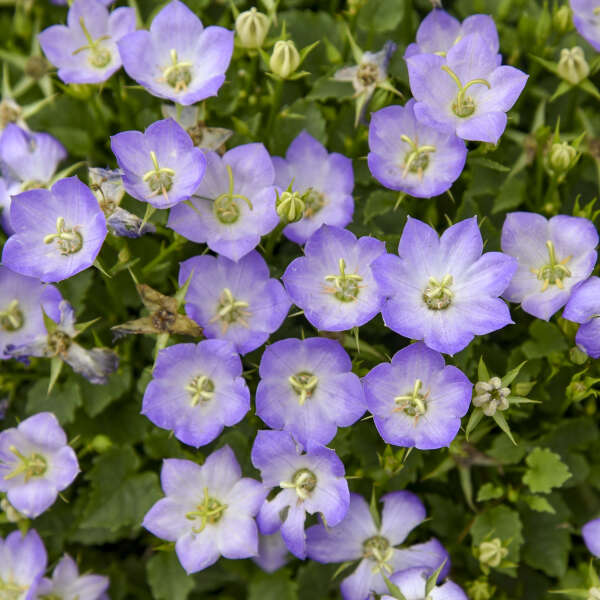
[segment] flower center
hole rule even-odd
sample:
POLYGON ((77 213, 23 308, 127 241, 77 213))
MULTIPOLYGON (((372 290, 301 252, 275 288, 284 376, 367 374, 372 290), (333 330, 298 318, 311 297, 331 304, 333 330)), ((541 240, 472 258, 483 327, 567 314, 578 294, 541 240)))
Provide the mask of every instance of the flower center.
POLYGON ((309 372, 303 371, 289 377, 288 380, 292 388, 299 397, 298 401, 301 406, 305 403, 306 399, 311 397, 317 386, 318 382, 318 377, 309 372))
POLYGON ((228 327, 233 324, 238 323, 247 328, 248 328, 248 323, 246 319, 252 314, 247 310, 249 303, 235 298, 229 288, 224 288, 219 298, 216 315, 209 322, 221 321, 223 334, 227 332, 228 327))
POLYGON ((451 289, 453 282, 453 277, 447 273, 440 282, 436 279, 432 277, 429 278, 428 284, 423 293, 423 300, 429 309, 434 310, 442 310, 448 308, 452 301, 454 295, 451 289))
POLYGON ((240 218, 241 210, 237 200, 243 200, 248 206, 251 211, 253 208, 252 204, 246 196, 234 193, 234 179, 232 170, 230 166, 226 165, 228 176, 228 191, 221 194, 214 199, 213 208, 216 219, 223 224, 233 224, 240 218))
POLYGON ((363 279, 359 274, 350 274, 346 273, 346 264, 344 259, 340 258, 338 263, 339 267, 339 275, 327 275, 324 280, 334 285, 325 287, 325 291, 334 295, 336 299, 342 302, 349 302, 356 301, 361 288, 360 283, 363 279))
POLYGON ((322 193, 319 192, 313 188, 309 188, 301 195, 305 206, 303 218, 310 218, 317 214, 325 205, 325 199, 322 193))
POLYGON ((65 333, 61 331, 57 330, 50 334, 49 334, 47 339, 48 349, 51 355, 52 356, 65 355, 71 344, 71 338, 65 333))
POLYGON ((189 393, 191 397, 191 406, 195 406, 200 402, 207 402, 213 399, 215 387, 213 381, 204 375, 200 375, 193 378, 185 388, 189 393))
POLYGON ((393 555, 393 548, 385 537, 377 535, 366 540, 363 544, 363 557, 368 559, 376 563, 372 569, 373 574, 379 573, 380 571, 385 570, 388 574, 392 574, 392 568, 389 563, 393 555))
POLYGON ((15 299, 11 301, 6 309, 0 312, 0 328, 6 331, 12 332, 21 329, 24 324, 24 315, 20 308, 18 299, 15 299))
POLYGON ((88 61, 93 67, 101 69, 106 67, 111 62, 112 56, 111 52, 105 47, 100 44, 103 41, 110 39, 110 36, 106 35, 102 36, 96 40, 93 39, 85 24, 83 17, 80 17, 79 22, 84 35, 88 43, 88 44, 75 50, 72 54, 75 55, 83 51, 89 51, 88 61))
POLYGON ((150 151, 150 155, 154 168, 146 172, 143 176, 143 180, 147 183, 151 193, 150 198, 161 193, 168 202, 168 194, 173 184, 173 178, 176 172, 172 169, 167 167, 160 167, 158 161, 155 151, 150 151))
POLYGON ((174 49, 170 50, 171 65, 163 69, 163 76, 161 80, 165 82, 177 92, 185 91, 191 82, 192 80, 192 70, 191 72, 192 63, 188 61, 178 61, 177 51, 174 49))
POLYGON ((474 85, 484 85, 489 89, 491 89, 491 85, 486 79, 474 79, 463 85, 457 75, 447 65, 443 65, 441 68, 451 77, 457 86, 459 91, 452 105, 452 109, 455 115, 461 118, 465 118, 471 116, 475 111, 476 106, 473 98, 467 95, 467 92, 470 87, 474 85))
POLYGON ((198 520, 200 521, 199 526, 192 528, 193 533, 199 533, 203 531, 207 525, 214 525, 221 519, 228 505, 222 503, 213 497, 209 496, 208 492, 208 488, 204 487, 204 495, 201 504, 196 506, 196 510, 186 513, 186 518, 193 521, 198 520))
POLYGON ((376 63, 368 62, 364 62, 359 65, 356 74, 356 80, 361 88, 370 87, 376 84, 380 78, 380 69, 376 63))
POLYGON ((418 174, 419 180, 422 180, 423 174, 428 167, 430 158, 428 154, 436 151, 435 146, 429 145, 418 146, 418 137, 416 140, 412 140, 408 135, 401 135, 401 139, 411 147, 410 151, 406 153, 404 159, 402 176, 406 177, 408 173, 418 174))
POLYGON ((279 484, 281 488, 291 489, 295 489, 297 495, 300 500, 305 500, 309 497, 316 487, 317 483, 317 477, 311 470, 304 468, 295 472, 290 483, 284 481, 279 484))
POLYGON ((20 600, 25 592, 29 589, 29 586, 21 586, 11 581, 6 581, 0 578, 0 600, 20 600))
POLYGON ((403 412, 407 415, 416 419, 425 414, 427 410, 427 399, 428 393, 424 394, 421 393, 422 381, 416 378, 413 389, 409 394, 395 396, 394 401, 395 405, 394 412, 403 412))
POLYGON ((543 281, 541 292, 544 292, 551 285, 555 285, 560 289, 564 289, 563 279, 571 276, 571 271, 567 268, 566 264, 571 260, 572 256, 568 256, 560 261, 557 259, 554 246, 551 240, 546 241, 549 258, 549 262, 538 269, 530 269, 537 276, 538 280, 543 281))
POLYGON ((57 233, 48 234, 43 238, 44 243, 49 244, 55 242, 61 255, 65 256, 76 253, 83 247, 83 238, 81 234, 78 230, 78 226, 67 228, 64 217, 58 217, 56 224, 57 233))
POLYGON ((40 454, 34 453, 29 456, 26 456, 19 451, 15 446, 10 446, 9 449, 19 460, 14 468, 11 472, 4 476, 4 480, 12 479, 23 474, 26 482, 27 482, 34 477, 40 477, 44 475, 47 469, 47 460, 40 454))

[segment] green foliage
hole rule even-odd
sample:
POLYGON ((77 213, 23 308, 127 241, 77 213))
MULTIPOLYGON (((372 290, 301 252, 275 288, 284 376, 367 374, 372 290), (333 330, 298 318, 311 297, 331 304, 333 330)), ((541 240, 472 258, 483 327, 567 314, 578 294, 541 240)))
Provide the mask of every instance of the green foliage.
POLYGON ((567 466, 561 461, 560 456, 545 448, 536 448, 527 456, 526 461, 528 468, 523 477, 523 481, 530 489, 534 493, 540 492, 545 493, 549 493, 553 488, 560 487, 571 475, 567 466))

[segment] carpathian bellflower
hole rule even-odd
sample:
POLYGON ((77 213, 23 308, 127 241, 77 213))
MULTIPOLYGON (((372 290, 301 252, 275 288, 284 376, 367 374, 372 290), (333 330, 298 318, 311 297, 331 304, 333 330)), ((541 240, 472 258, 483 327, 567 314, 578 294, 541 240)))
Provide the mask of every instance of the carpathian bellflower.
POLYGON ((574 289, 562 315, 566 319, 580 324, 575 340, 577 345, 585 351, 591 358, 600 358, 600 278, 594 276, 588 279, 574 289))
POLYGON ((579 34, 598 51, 600 51, 600 4, 595 0, 570 0, 570 5, 573 12, 573 22, 579 34))
POLYGON ((34 600, 39 583, 44 574, 47 564, 47 553, 42 541, 35 529, 30 529, 25 536, 21 531, 13 531, 4 539, 0 538, 0 595, 8 600, 34 600))
MULTIPOLYGON (((453 582, 448 580, 438 587, 433 581, 432 586, 429 590, 428 579, 432 575, 420 568, 414 568, 395 573, 390 577, 390 581, 400 590, 406 600, 468 600, 466 594, 458 585, 453 582)), ((391 596, 387 595, 383 595, 380 600, 396 600, 391 596)))

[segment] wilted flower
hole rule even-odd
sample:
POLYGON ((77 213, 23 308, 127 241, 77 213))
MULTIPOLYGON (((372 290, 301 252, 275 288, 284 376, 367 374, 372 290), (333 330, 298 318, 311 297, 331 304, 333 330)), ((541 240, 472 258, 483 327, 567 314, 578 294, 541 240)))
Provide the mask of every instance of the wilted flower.
POLYGON ((125 71, 152 94, 187 106, 216 95, 224 80, 233 50, 233 32, 223 28, 214 26, 204 28, 199 18, 184 4, 178 0, 174 0, 159 11, 153 20, 149 31, 136 31, 124 37, 118 44, 125 71))
MULTIPOLYGON (((435 586, 435 581, 430 580, 430 574, 421 568, 414 568, 401 571, 393 574, 390 578, 391 583, 398 587, 406 600, 468 600, 468 598, 462 589, 458 585, 453 582, 448 580, 439 586, 435 586)), ((391 596, 387 595, 383 595, 380 600, 396 600, 391 596)))
POLYGON ((575 340, 577 344, 592 358, 600 358, 600 278, 593 276, 574 289, 563 311, 563 318, 580 324, 575 340))
POLYGON ((235 27, 241 46, 247 49, 254 50, 261 48, 270 27, 270 20, 268 16, 260 12, 254 7, 241 13, 237 16, 235 23, 235 27))
POLYGON ((13 531, 4 539, 0 538, 0 555, 2 559, 0 563, 0 591, 6 592, 5 597, 9 600, 30 600, 34 598, 39 583, 44 574, 47 564, 47 554, 43 543, 36 531, 32 528, 24 536, 21 531, 13 531))
POLYGON ((65 83, 98 83, 106 80, 121 67, 121 59, 116 42, 136 29, 136 17, 134 8, 118 8, 110 14, 104 3, 97 0, 75 0, 68 11, 67 26, 55 25, 43 31, 38 37, 41 47, 51 63, 58 67, 58 75, 65 83))
POLYGON ((254 557, 253 561, 261 567, 265 572, 270 573, 274 572, 280 568, 288 562, 288 549, 283 539, 280 530, 270 535, 259 534, 259 543, 258 556, 254 557))
POLYGON ((570 0, 570 5, 573 12, 573 22, 580 35, 598 51, 600 51, 600 13, 599 6, 596 0, 570 0))
POLYGON ((247 558, 258 554, 258 530, 254 519, 263 501, 266 493, 262 485, 254 479, 242 478, 240 466, 230 446, 225 446, 208 456, 202 466, 188 460, 174 459, 164 459, 161 474, 161 484, 166 497, 156 502, 144 518, 142 526, 158 537, 175 543, 175 551, 181 564, 189 575, 209 567, 217 561, 220 555, 230 559, 247 558))
POLYGON ((590 68, 585 58, 584 52, 578 45, 570 49, 565 48, 561 49, 560 58, 557 67, 557 73, 564 79, 573 85, 576 85, 586 78, 590 72, 590 68))
POLYGON ((200 117, 201 110, 200 109, 201 105, 189 106, 166 104, 161 105, 161 112, 165 118, 171 118, 177 121, 186 131, 192 140, 194 145, 202 149, 218 151, 223 147, 225 143, 234 133, 232 130, 219 127, 209 127, 205 125, 200 117))
POLYGON ((252 448, 251 457, 253 465, 260 470, 264 486, 269 489, 281 488, 277 495, 263 504, 257 517, 260 530, 262 534, 272 534, 279 529, 288 549, 298 558, 306 558, 306 551, 304 525, 307 514, 321 513, 328 525, 334 526, 341 522, 347 513, 349 502, 349 492, 343 464, 334 451, 319 444, 309 443, 304 452, 302 446, 296 443, 289 432, 261 430, 257 434, 252 448))

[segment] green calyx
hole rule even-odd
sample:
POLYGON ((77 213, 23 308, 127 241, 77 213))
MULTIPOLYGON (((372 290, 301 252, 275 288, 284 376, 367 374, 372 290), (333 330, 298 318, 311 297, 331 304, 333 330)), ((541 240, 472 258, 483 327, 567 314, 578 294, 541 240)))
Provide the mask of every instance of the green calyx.
POLYGON ((12 332, 16 331, 22 328, 25 320, 23 312, 20 309, 19 300, 13 299, 5 310, 0 311, 0 328, 5 331, 12 332))
POLYGON ((208 490, 205 486, 202 502, 196 506, 196 510, 186 513, 186 518, 193 521, 200 521, 199 525, 192 528, 193 533, 200 533, 209 525, 213 525, 219 522, 228 506, 222 503, 213 497, 209 496, 208 490))
POLYGON ((324 280, 332 285, 326 286, 325 291, 334 295, 335 298, 342 302, 351 302, 356 301, 361 289, 360 282, 364 279, 359 275, 346 273, 346 264, 344 259, 340 258, 338 263, 339 269, 339 274, 335 275, 327 275, 324 280))
POLYGON ((489 89, 491 89, 491 85, 487 80, 478 78, 470 81, 463 85, 458 77, 451 68, 444 64, 441 68, 453 79, 459 90, 455 99, 452 105, 452 109, 455 115, 461 118, 470 117, 475 111, 476 107, 474 99, 466 93, 472 85, 484 85, 489 89))

